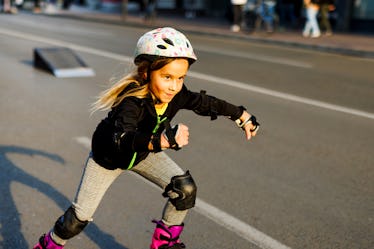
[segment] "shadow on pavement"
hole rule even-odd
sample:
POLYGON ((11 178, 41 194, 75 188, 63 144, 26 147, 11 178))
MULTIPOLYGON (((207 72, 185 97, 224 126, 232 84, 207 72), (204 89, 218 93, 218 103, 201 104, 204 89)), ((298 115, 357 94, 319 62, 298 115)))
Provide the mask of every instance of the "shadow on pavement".
MULTIPOLYGON (((35 189, 52 200, 63 210, 65 210, 71 201, 48 183, 42 181, 19 168, 6 156, 12 153, 30 156, 41 156, 62 164, 66 163, 59 155, 29 148, 9 145, 0 145, 0 229, 0 248, 6 248, 29 249, 32 245, 28 244, 21 231, 21 219, 11 193, 11 184, 14 182, 18 182, 35 189)), ((129 249, 121 245, 110 235, 101 230, 93 223, 91 223, 84 232, 91 240, 97 244, 99 248, 124 249, 129 249)), ((34 238, 36 243, 38 238, 34 238)))

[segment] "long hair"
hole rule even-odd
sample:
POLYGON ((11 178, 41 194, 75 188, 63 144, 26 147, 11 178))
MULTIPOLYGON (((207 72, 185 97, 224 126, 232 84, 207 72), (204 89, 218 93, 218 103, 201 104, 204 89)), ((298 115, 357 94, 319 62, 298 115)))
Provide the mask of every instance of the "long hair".
POLYGON ((117 106, 127 97, 132 96, 139 98, 144 98, 148 96, 150 92, 149 87, 150 75, 152 71, 155 71, 160 69, 171 62, 178 58, 163 58, 161 57, 153 61, 144 60, 138 64, 136 69, 113 84, 113 86, 107 89, 100 93, 96 101, 92 105, 91 111, 92 113, 96 111, 101 110, 105 111, 117 106), (123 92, 131 84, 136 86, 131 88, 131 89, 123 93, 123 92))

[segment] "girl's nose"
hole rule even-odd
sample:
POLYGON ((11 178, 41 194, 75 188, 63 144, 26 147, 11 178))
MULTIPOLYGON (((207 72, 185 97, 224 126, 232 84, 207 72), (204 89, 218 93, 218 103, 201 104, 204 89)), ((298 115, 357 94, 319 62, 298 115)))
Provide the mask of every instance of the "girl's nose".
POLYGON ((171 82, 169 86, 169 90, 174 91, 175 91, 177 87, 177 83, 176 80, 175 80, 171 81, 171 82))

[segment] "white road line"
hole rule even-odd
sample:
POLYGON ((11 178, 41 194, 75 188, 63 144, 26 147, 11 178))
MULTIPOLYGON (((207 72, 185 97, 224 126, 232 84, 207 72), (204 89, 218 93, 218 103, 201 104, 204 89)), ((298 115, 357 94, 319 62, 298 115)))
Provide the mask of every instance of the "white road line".
POLYGON ((263 233, 255 228, 247 224, 225 212, 209 204, 198 198, 197 197, 195 208, 193 209, 202 215, 210 219, 216 223, 233 232, 241 237, 263 249, 292 249, 285 245, 263 233))
POLYGON ((11 36, 27 40, 54 45, 54 46, 58 46, 67 47, 71 49, 87 53, 104 57, 121 61, 132 61, 131 57, 121 55, 114 53, 109 52, 85 46, 81 46, 76 44, 62 41, 35 35, 27 33, 15 31, 7 29, 0 28, 0 34, 11 36))
POLYGON ((290 66, 304 68, 309 69, 313 68, 313 64, 305 62, 293 60, 285 58, 270 56, 255 54, 249 53, 247 52, 227 51, 220 50, 204 46, 194 46, 195 49, 200 50, 204 52, 209 52, 226 56, 233 56, 247 59, 260 61, 277 64, 290 66))
MULTIPOLYGON (((224 228, 233 232, 244 239, 259 247, 263 249, 291 249, 290 247, 286 246, 251 226, 221 210, 216 207, 209 204, 199 198, 197 198, 195 206, 193 210, 208 218, 224 228)), ((87 137, 84 136, 74 137, 73 140, 82 145, 87 149, 91 149, 91 140, 87 137)), ((137 174, 134 173, 134 175, 149 185, 153 187, 158 189, 158 187, 137 174)))
MULTIPOLYGON (((241 82, 217 77, 192 71, 189 71, 189 75, 196 78, 233 87, 266 95, 313 106, 321 108, 345 113, 370 119, 374 119, 374 114, 367 112, 342 106, 332 104, 307 98, 263 88, 241 82)), ((0 28, 0 34, 6 35, 28 40, 60 46, 68 47, 75 50, 121 61, 132 61, 132 57, 125 56, 101 50, 78 45, 71 43, 29 34, 22 32, 12 31, 12 30, 0 28)))
POLYGON ((374 113, 371 113, 355 109, 349 108, 328 103, 320 101, 289 94, 271 90, 269 89, 259 87, 241 82, 228 79, 222 78, 200 73, 194 72, 189 72, 188 74, 189 76, 208 81, 224 85, 238 88, 262 94, 287 100, 301 103, 306 104, 317 107, 345 113, 362 117, 372 119, 374 119, 374 113))

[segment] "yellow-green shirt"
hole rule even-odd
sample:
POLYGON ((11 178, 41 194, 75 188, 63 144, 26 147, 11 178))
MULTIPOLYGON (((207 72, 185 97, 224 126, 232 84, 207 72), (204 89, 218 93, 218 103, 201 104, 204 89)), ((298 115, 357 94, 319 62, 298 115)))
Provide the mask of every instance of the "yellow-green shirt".
POLYGON ((164 114, 168 106, 168 103, 166 103, 161 107, 156 107, 155 105, 156 112, 158 116, 160 116, 164 114))

